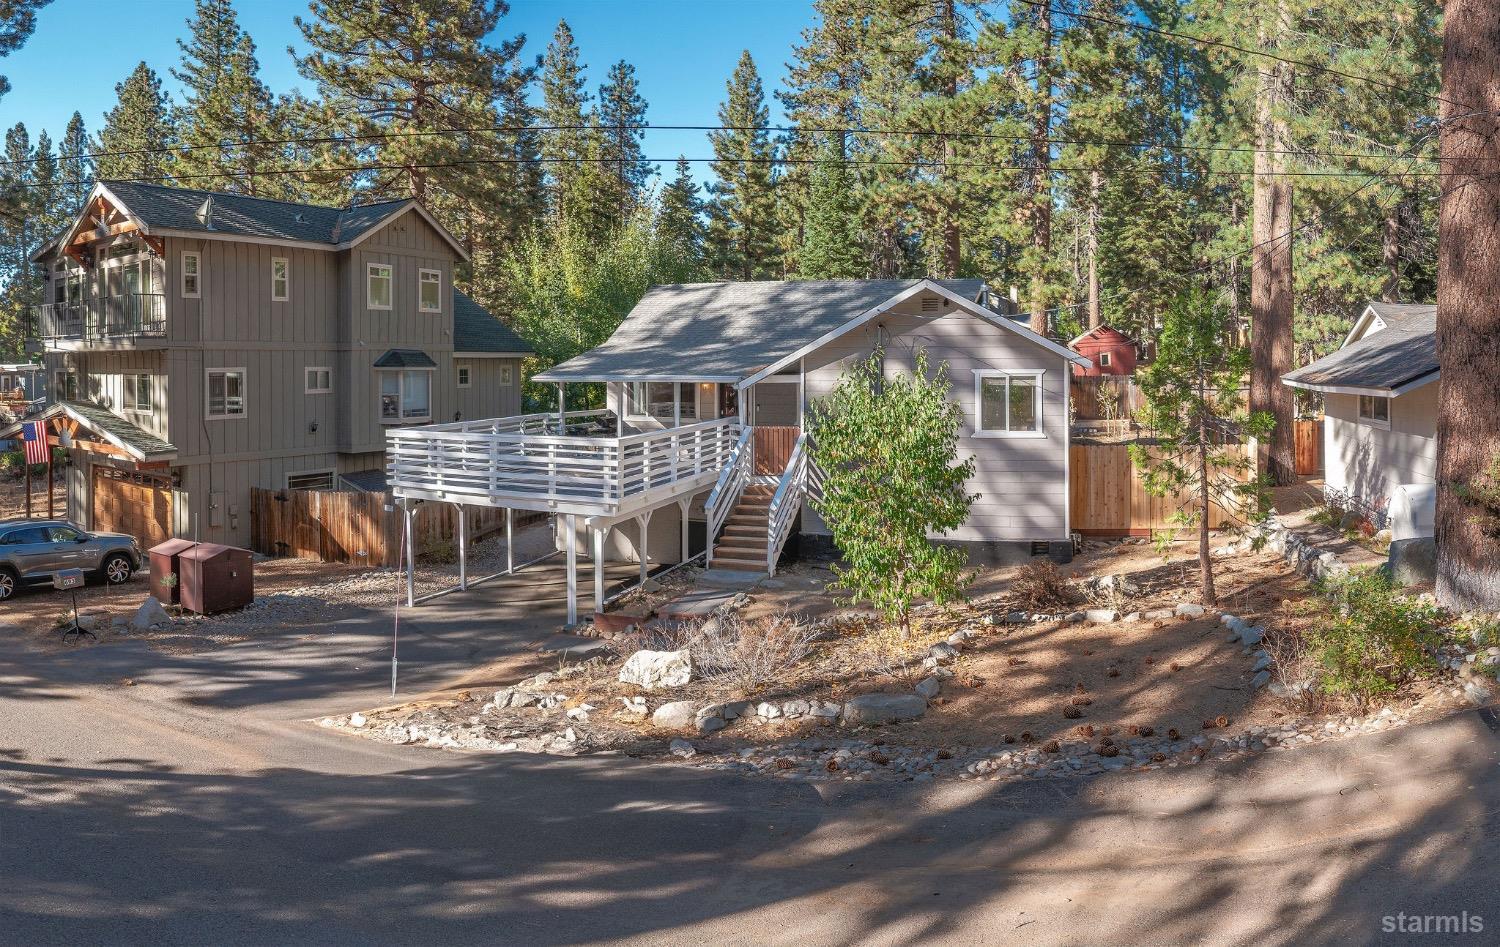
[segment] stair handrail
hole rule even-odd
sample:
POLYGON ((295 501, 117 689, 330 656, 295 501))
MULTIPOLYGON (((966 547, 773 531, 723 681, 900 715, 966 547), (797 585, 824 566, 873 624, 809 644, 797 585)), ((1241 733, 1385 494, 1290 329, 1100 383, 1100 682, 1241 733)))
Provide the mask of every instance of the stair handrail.
POLYGON ((707 522, 706 564, 712 564, 715 537, 750 479, 753 429, 747 425, 742 431, 705 503, 707 522))
POLYGON ((797 439, 770 503, 768 514, 767 557, 767 572, 774 576, 777 563, 805 497, 809 464, 806 447, 807 435, 804 431, 797 439))

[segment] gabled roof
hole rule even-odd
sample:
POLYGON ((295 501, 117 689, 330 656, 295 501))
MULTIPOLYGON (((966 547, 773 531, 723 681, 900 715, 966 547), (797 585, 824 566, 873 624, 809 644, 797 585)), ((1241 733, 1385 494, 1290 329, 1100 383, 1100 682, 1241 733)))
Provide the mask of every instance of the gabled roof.
POLYGON ((1134 340, 1108 325, 1100 325, 1084 332, 1069 341, 1067 346, 1072 347, 1085 339, 1095 336, 1110 344, 1124 344, 1135 345, 1134 340))
MULTIPOLYGON (((60 415, 66 415, 105 441, 125 451, 139 461, 164 461, 174 459, 178 451, 174 445, 98 405, 77 401, 60 401, 49 405, 36 414, 27 416, 24 421, 47 420, 60 415)), ((0 431, 0 437, 10 437, 20 430, 22 422, 16 422, 0 431)))
POLYGON ((1361 321, 1373 312, 1386 326, 1365 334, 1325 357, 1283 376, 1283 382, 1293 387, 1334 393, 1396 395, 1436 380, 1439 370, 1436 349, 1436 306, 1422 305, 1371 303, 1361 321))
MULTIPOLYGON (((311 246, 328 249, 346 249, 357 244, 396 217, 409 211, 419 214, 438 231, 460 257, 467 259, 467 251, 414 199, 402 199, 342 208, 245 196, 237 194, 130 181, 100 181, 84 205, 91 205, 95 196, 101 195, 123 210, 147 235, 164 235, 233 238, 311 246), (211 198, 212 208, 206 222, 200 212, 211 198)), ((44 245, 33 258, 38 258, 59 241, 53 240, 44 245)), ((83 215, 60 238, 71 238, 83 215)))
POLYGON ((391 349, 384 353, 373 362, 373 367, 382 369, 393 368, 418 369, 430 369, 436 367, 436 362, 423 351, 410 349, 391 349))
POLYGON ((454 327, 453 344, 455 355, 474 354, 529 354, 534 350, 516 333, 464 293, 454 290, 454 327))
POLYGON ((826 336, 843 331, 860 319, 927 287, 1061 351, 1067 351, 1018 325, 1015 321, 973 302, 985 288, 981 279, 941 280, 772 281, 677 284, 651 287, 606 343, 535 376, 538 381, 658 380, 740 382, 826 336))

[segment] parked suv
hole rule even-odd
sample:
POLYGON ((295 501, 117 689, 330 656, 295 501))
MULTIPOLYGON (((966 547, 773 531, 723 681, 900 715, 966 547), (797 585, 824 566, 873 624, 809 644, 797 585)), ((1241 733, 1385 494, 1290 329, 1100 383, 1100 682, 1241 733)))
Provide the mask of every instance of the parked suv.
POLYGON ((98 532, 90 533, 66 521, 15 519, 0 522, 0 600, 10 599, 20 586, 51 581, 54 573, 60 570, 77 568, 113 584, 125 583, 141 565, 141 551, 135 538, 127 534, 98 532))

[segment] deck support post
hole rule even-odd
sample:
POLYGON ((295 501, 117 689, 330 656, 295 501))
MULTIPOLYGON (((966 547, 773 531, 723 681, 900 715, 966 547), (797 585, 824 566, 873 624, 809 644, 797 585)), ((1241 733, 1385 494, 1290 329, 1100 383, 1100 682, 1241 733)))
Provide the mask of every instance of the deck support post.
POLYGON ((505 512, 506 569, 507 576, 514 573, 513 538, 513 509, 506 507, 505 512))
POLYGON ((406 572, 405 576, 407 608, 415 607, 414 573, 414 512, 410 499, 402 499, 403 521, 403 538, 406 572))
POLYGON ((604 541, 609 530, 608 526, 592 528, 592 550, 594 581, 594 612, 599 613, 604 610, 605 588, 604 541))
POLYGON ((635 517, 638 526, 640 542, 638 552, 640 564, 640 581, 643 585, 647 579, 649 567, 648 541, 650 520, 653 511, 649 510, 635 517))
POLYGON ((557 436, 563 436, 566 434, 565 425, 565 382, 557 382, 558 394, 558 427, 557 436))
POLYGON ((690 558, 689 545, 689 526, 688 515, 691 502, 691 497, 676 501, 680 511, 681 525, 681 549, 680 562, 686 562, 690 558))
POLYGON ((577 585, 576 514, 568 513, 565 520, 566 537, 565 541, 566 555, 567 621, 570 626, 577 624, 577 585))
POLYGON ((466 510, 463 504, 454 503, 454 507, 457 515, 457 533, 459 590, 467 590, 467 549, 468 543, 466 510))

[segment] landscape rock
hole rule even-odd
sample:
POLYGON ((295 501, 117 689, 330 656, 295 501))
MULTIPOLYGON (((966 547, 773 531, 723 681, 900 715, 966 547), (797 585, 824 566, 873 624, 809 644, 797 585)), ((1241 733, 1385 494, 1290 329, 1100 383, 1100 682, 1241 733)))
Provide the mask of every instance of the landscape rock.
POLYGON ((943 661, 955 659, 959 656, 959 651, 954 647, 945 643, 940 643, 932 646, 929 650, 929 656, 939 661, 943 661))
POLYGON ((1260 651, 1256 653, 1256 659, 1252 669, 1253 672, 1259 672, 1269 667, 1272 662, 1272 657, 1264 651, 1260 651))
POLYGON ((1084 612, 1085 619, 1091 623, 1104 624, 1116 622, 1120 617, 1118 612, 1112 609, 1089 609, 1084 612))
POLYGON ((699 733, 703 735, 707 735, 727 727, 727 723, 722 717, 714 716, 710 716, 697 719, 696 725, 699 733))
POLYGON ((1168 619, 1174 617, 1175 613, 1173 609, 1168 608, 1160 609, 1148 610, 1142 613, 1142 619, 1154 621, 1168 619))
POLYGON ((1270 682, 1271 674, 1270 670, 1261 670, 1255 674, 1252 680, 1252 687, 1258 689, 1264 687, 1270 682))
POLYGON ((649 712, 644 698, 639 696, 628 698, 622 697, 618 699, 623 703, 625 712, 635 715, 643 717, 649 712))
POLYGON ((658 651, 642 650, 634 653, 625 662, 619 674, 619 682, 639 686, 648 691, 663 688, 682 687, 692 680, 692 664, 687 650, 671 651, 658 651))
POLYGON ((1194 603, 1179 603, 1175 609, 1175 614, 1180 617, 1191 618, 1195 618, 1203 616, 1206 612, 1204 606, 1194 603))
POLYGON ((168 623, 172 620, 161 604, 156 598, 148 596, 138 608, 135 614, 130 621, 130 628, 139 631, 149 630, 154 625, 168 623))
POLYGON ((915 693, 927 700, 930 700, 939 694, 941 687, 941 683, 940 679, 934 676, 929 676, 917 684, 914 689, 915 693))
POLYGON ((798 699, 785 702, 781 707, 783 715, 789 718, 794 718, 807 715, 810 711, 810 706, 808 701, 798 699))
POLYGON ((765 719, 774 719, 781 716, 781 709, 778 705, 768 702, 762 702, 756 706, 756 715, 765 719))
POLYGON ((689 701, 674 701, 660 706, 652 715, 652 725, 665 729, 686 729, 695 725, 696 717, 696 709, 693 703, 689 701))
POLYGON ((857 696, 844 703, 843 718, 847 724, 891 723, 920 718, 927 709, 927 700, 914 693, 906 694, 874 693, 857 696))
POLYGON ((1387 567, 1394 582, 1403 587, 1434 583, 1436 575, 1436 554, 1435 539, 1430 536, 1398 540, 1392 543, 1387 556, 1387 567))
POLYGON ((1249 646, 1254 646, 1259 644, 1263 639, 1265 629, 1261 626, 1251 626, 1244 629, 1239 635, 1239 639, 1242 644, 1249 646))
POLYGON ((669 752, 674 755, 683 758, 690 758, 696 755, 696 748, 689 741, 679 738, 672 740, 669 745, 669 752))
POLYGON ((367 722, 366 715, 356 712, 350 716, 349 721, 350 725, 357 728, 361 728, 365 726, 367 722))

